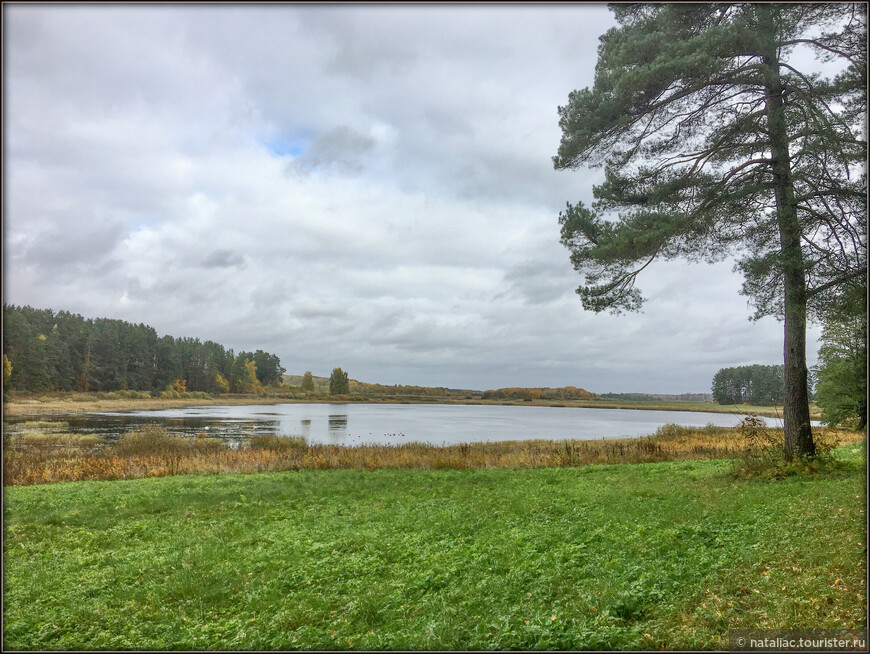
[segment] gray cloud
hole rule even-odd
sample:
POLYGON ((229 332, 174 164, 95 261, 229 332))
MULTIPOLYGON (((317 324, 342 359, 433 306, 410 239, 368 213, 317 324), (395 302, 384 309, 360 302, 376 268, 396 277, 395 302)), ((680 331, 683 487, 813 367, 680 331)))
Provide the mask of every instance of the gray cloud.
POLYGON ((525 303, 533 305, 548 303, 571 293, 572 289, 566 275, 566 268, 570 270, 570 265, 566 266, 564 261, 560 263, 554 261, 528 260, 517 264, 506 271, 503 279, 509 284, 511 291, 520 295, 525 303))
POLYGON ((202 262, 202 266, 206 268, 228 268, 243 267, 245 264, 245 258, 239 254, 227 249, 218 249, 211 252, 202 262))
POLYGON ((375 142, 371 137, 359 133, 345 126, 341 126, 332 129, 317 137, 304 154, 293 162, 292 170, 300 172, 307 172, 319 168, 329 168, 342 172, 358 172, 362 170, 364 157, 373 149, 375 142))
POLYGON ((363 381, 483 388, 513 385, 576 385, 599 391, 689 392, 706 390, 717 368, 749 362, 775 363, 781 355, 781 326, 769 319, 754 324, 728 261, 714 266, 659 265, 646 270, 638 284, 650 299, 643 314, 620 317, 584 313, 573 291, 579 282, 559 241, 558 213, 566 201, 589 200, 600 171, 554 172, 550 159, 559 143, 556 107, 592 80, 599 36, 614 23, 604 6, 350 6, 276 5, 114 6, 13 4, 6 6, 4 67, 6 211, 4 217, 5 301, 149 323, 161 333, 215 340, 237 350, 262 348, 277 353, 288 371, 326 374, 338 364, 363 381))

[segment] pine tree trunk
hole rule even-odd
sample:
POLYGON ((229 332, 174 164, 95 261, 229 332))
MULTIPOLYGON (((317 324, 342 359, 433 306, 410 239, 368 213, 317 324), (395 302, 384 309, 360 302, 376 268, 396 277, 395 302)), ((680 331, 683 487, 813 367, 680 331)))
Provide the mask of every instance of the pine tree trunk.
POLYGON ((772 168, 780 241, 784 291, 784 352, 785 386, 784 408, 785 456, 789 461, 795 456, 813 456, 815 451, 810 422, 806 354, 806 331, 807 297, 804 261, 801 248, 801 231, 792 177, 788 135, 783 104, 783 91, 774 39, 775 32, 769 6, 760 5, 762 31, 770 36, 768 43, 770 47, 764 58, 766 83, 766 109, 771 150, 772 168))

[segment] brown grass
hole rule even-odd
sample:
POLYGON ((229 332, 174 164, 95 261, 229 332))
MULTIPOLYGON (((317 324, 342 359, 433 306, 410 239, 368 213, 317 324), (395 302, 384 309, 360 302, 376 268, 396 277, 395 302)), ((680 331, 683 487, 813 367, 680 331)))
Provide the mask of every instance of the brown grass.
MULTIPOLYGON (((68 481, 130 479, 185 474, 244 473, 312 469, 468 469, 499 468, 508 469, 579 466, 594 464, 631 463, 738 457, 745 451, 746 441, 738 430, 726 428, 693 429, 667 425, 651 437, 594 441, 552 441, 540 440, 461 444, 440 447, 421 444, 345 446, 310 444, 298 437, 255 437, 237 450, 202 434, 193 439, 171 435, 158 426, 125 434, 113 445, 60 436, 29 437, 7 436, 4 449, 3 485, 27 485, 68 481)), ((863 440, 863 433, 819 428, 816 438, 832 445, 845 445, 863 440)), ((773 430, 773 437, 782 440, 782 432, 773 430)))
POLYGON ((112 393, 58 393, 44 395, 15 397, 4 404, 4 414, 10 416, 38 414, 84 413, 102 411, 130 411, 180 408, 193 406, 269 404, 285 403, 289 400, 285 397, 250 395, 215 396, 210 398, 167 398, 135 397, 129 398, 117 397, 112 393))
MULTIPOLYGON (((535 400, 531 401, 496 399, 489 400, 457 394, 444 396, 396 395, 371 396, 355 395, 335 397, 322 394, 306 395, 290 389, 279 393, 241 394, 229 394, 200 397, 172 398, 151 397, 145 392, 121 391, 103 393, 61 392, 38 394, 14 393, 4 404, 4 414, 9 415, 79 413, 101 411, 126 411, 167 409, 195 406, 294 403, 326 403, 338 401, 355 403, 454 404, 570 407, 582 408, 625 409, 751 414, 773 417, 782 417, 782 407, 739 405, 719 405, 713 402, 679 402, 657 401, 636 402, 596 398, 579 400, 535 400)), ((811 418, 819 419, 819 409, 811 404, 811 418)))

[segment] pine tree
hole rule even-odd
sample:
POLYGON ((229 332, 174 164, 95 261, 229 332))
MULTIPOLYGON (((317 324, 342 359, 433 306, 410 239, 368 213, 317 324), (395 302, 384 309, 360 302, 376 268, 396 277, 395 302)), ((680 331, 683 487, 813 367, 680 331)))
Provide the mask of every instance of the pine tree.
POLYGON ((585 165, 604 166, 605 181, 593 189, 597 201, 590 209, 577 202, 560 214, 563 244, 570 249, 572 264, 586 279, 578 289, 585 309, 635 312, 644 301, 634 284, 639 274, 656 259, 719 260, 736 253, 745 279, 743 291, 755 304, 757 317, 772 314, 784 320, 785 399, 784 404, 785 456, 814 454, 808 405, 805 322, 866 276, 866 69, 866 4, 615 4, 611 8, 620 24, 602 37, 593 87, 570 93, 568 105, 559 108, 562 139, 554 164, 557 169, 575 169, 585 165), (841 65, 841 72, 832 78, 797 68, 799 47, 841 65))

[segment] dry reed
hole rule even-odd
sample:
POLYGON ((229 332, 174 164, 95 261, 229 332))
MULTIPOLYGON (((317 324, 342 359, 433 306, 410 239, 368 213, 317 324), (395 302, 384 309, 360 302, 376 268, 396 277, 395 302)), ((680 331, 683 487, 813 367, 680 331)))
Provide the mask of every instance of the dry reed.
MULTIPOLYGON (((494 468, 509 469, 580 466, 594 464, 634 463, 738 457, 746 446, 738 430, 722 428, 693 429, 667 425, 650 437, 596 441, 553 441, 541 440, 470 443, 442 446, 421 444, 345 446, 307 443, 303 438, 266 436, 254 437, 237 449, 205 437, 190 438, 173 436, 157 426, 125 434, 113 446, 81 439, 46 436, 41 439, 7 436, 4 448, 3 485, 27 485, 68 481, 129 479, 185 474, 242 473, 318 469, 455 469, 460 470, 494 468)), ((851 444, 864 439, 864 433, 820 428, 816 433, 818 438, 835 445, 851 444)), ((774 438, 782 439, 782 431, 772 430, 774 438)))

